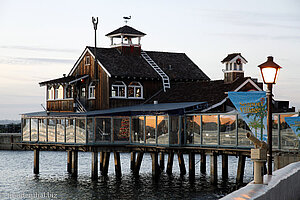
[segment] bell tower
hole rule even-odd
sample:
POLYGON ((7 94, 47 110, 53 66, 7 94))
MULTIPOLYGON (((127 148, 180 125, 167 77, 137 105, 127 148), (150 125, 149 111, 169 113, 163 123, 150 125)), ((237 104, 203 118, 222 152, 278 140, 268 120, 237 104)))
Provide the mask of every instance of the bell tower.
POLYGON ((230 83, 237 79, 238 77, 242 77, 243 79, 244 75, 243 67, 247 62, 247 60, 240 54, 242 53, 231 53, 233 54, 229 54, 221 61, 225 66, 224 70, 223 68, 224 76, 224 82, 226 83, 230 83))
POLYGON ((127 25, 126 25, 122 27, 121 27, 110 33, 106 34, 111 40, 111 48, 115 48, 119 49, 122 54, 125 55, 140 55, 141 51, 141 45, 140 40, 141 42, 141 37, 145 36, 146 34, 135 29, 127 25))

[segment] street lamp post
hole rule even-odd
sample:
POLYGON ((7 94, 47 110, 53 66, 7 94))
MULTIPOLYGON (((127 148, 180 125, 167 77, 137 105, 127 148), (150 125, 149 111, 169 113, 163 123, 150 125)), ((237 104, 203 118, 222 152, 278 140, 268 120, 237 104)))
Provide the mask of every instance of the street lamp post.
POLYGON ((277 80, 279 70, 281 67, 273 61, 273 57, 272 56, 268 56, 268 58, 266 62, 258 66, 260 68, 264 83, 267 85, 267 106, 268 110, 267 119, 267 136, 268 150, 267 159, 268 169, 267 173, 268 175, 272 175, 272 88, 273 84, 275 84, 277 80))

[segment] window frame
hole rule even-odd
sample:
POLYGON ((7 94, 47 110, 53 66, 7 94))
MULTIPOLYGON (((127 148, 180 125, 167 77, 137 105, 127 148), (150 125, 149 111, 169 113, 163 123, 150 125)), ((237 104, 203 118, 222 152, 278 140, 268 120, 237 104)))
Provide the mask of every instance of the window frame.
POLYGON ((127 98, 127 88, 126 84, 122 81, 118 81, 114 82, 111 86, 111 98, 120 98, 122 99, 127 98), (113 96, 113 87, 117 87, 117 94, 118 94, 117 96, 113 96), (120 96, 119 93, 120 95, 120 88, 124 88, 125 89, 124 96, 120 96), (121 83, 122 84, 117 84, 117 83, 121 83))
POLYGON ((129 89, 132 88, 133 88, 133 98, 131 95, 130 97, 128 93, 127 96, 127 97, 131 99, 142 99, 143 97, 143 87, 141 83, 137 81, 132 81, 128 86, 128 91, 129 93, 129 89), (137 92, 137 89, 140 88, 141 92, 140 97, 138 97, 136 96, 137 92), (136 84, 138 85, 133 85, 136 84))
POLYGON ((65 87, 65 91, 64 95, 65 93, 65 98, 63 99, 73 99, 74 98, 73 94, 74 90, 74 87, 71 85, 66 85, 65 87), (68 97, 68 94, 67 96, 68 92, 68 88, 71 87, 71 97, 68 97))
POLYGON ((55 91, 54 86, 50 86, 49 88, 48 86, 47 93, 47 100, 55 100, 55 91))
POLYGON ((96 83, 92 82, 89 84, 88 91, 88 99, 96 99, 96 95, 95 97, 96 91, 95 84, 96 83), (91 88, 93 91, 93 96, 91 96, 91 88))
POLYGON ((86 56, 85 59, 85 66, 87 66, 91 65, 91 60, 90 56, 86 56))

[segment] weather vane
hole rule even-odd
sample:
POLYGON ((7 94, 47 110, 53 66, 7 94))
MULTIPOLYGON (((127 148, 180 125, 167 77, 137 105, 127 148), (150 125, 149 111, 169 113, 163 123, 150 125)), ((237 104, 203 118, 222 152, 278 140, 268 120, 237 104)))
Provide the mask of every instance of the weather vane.
POLYGON ((131 16, 126 17, 125 15, 123 18, 125 23, 127 24, 128 20, 132 19, 131 18, 131 16))
POLYGON ((94 18, 93 16, 92 18, 92 22, 94 26, 94 30, 96 31, 97 30, 98 18, 99 17, 94 18))

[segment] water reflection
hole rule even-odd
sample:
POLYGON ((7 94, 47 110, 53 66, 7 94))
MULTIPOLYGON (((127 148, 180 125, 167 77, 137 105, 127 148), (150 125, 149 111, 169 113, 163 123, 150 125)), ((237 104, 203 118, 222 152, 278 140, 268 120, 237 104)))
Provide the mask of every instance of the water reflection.
MULTIPOLYGON (((170 177, 164 171, 156 182, 152 178, 151 159, 149 154, 145 154, 142 164, 139 176, 134 176, 130 170, 130 153, 121 153, 122 173, 122 178, 116 178, 114 170, 114 163, 113 156, 110 157, 110 163, 108 176, 99 176, 98 181, 91 181, 91 154, 87 153, 79 152, 78 175, 77 179, 72 178, 66 171, 66 152, 40 152, 40 175, 33 175, 33 151, 0 151, 0 158, 2 162, 0 164, 1 171, 0 182, 0 199, 21 199, 19 198, 9 198, 9 195, 19 196, 23 194, 56 195, 57 199, 191 199, 195 198, 200 199, 218 199, 235 188, 235 180, 237 159, 234 157, 229 157, 229 179, 227 183, 221 180, 221 158, 218 158, 219 183, 215 186, 210 185, 209 172, 209 157, 207 157, 207 174, 201 174, 199 163, 200 156, 196 154, 196 176, 194 181, 189 181, 188 174, 184 176, 180 176, 177 158, 175 154, 174 158, 173 173, 170 177)), ((248 182, 253 179, 252 172, 252 164, 250 160, 246 160, 246 165, 244 181, 248 182)), ((188 170, 188 157, 184 155, 186 167, 188 170)), ((167 155, 164 160, 167 161, 167 155)))

